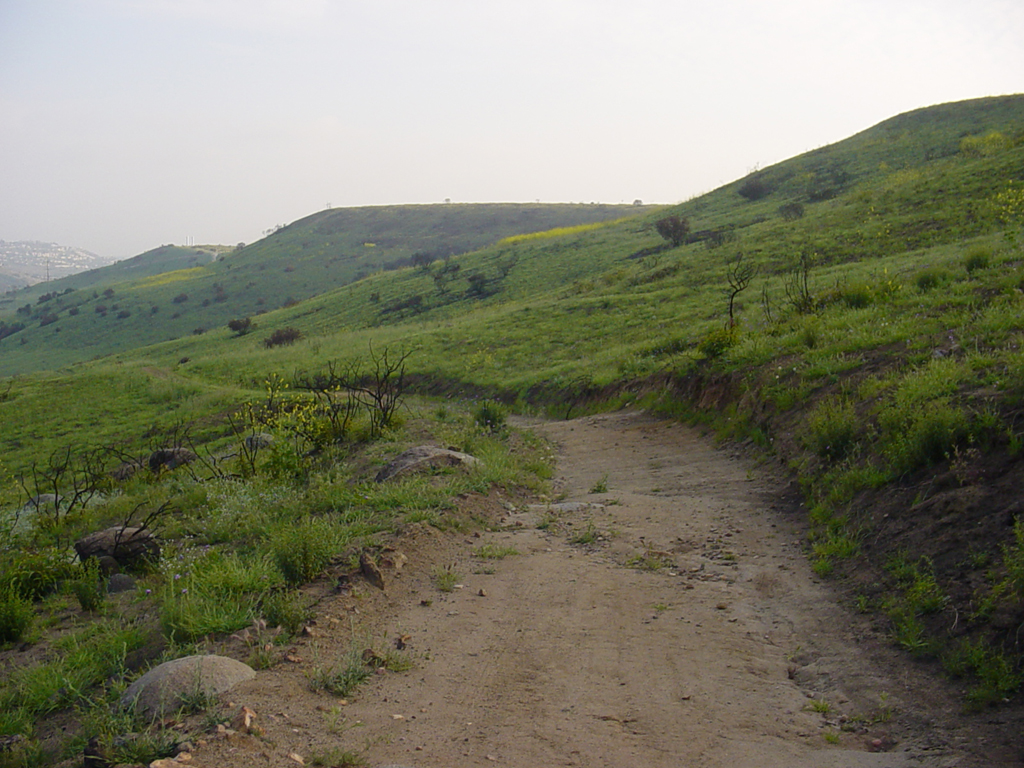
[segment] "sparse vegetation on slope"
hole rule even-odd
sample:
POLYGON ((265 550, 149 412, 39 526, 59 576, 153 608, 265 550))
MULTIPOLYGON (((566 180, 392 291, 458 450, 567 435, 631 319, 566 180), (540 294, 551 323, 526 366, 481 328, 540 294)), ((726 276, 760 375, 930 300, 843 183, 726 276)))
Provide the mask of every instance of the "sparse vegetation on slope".
MULTIPOLYGON (((231 320, 289 306, 376 273, 414 266, 424 267, 508 237, 560 227, 587 229, 604 221, 645 210, 643 206, 564 204, 521 204, 455 205, 449 204, 370 207, 326 210, 269 231, 268 237, 248 246, 162 247, 123 262, 0 297, 0 319, 10 331, 16 322, 24 327, 0 348, 0 375, 56 368, 75 362, 222 327, 231 320)), ((476 291, 483 295, 492 289, 487 280, 477 276, 476 291)))

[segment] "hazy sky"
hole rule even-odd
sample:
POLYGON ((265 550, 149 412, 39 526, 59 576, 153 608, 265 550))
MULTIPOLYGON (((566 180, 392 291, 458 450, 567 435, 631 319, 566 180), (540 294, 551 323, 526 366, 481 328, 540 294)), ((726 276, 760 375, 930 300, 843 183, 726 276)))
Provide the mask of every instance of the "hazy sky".
POLYGON ((121 259, 164 243, 250 243, 268 228, 332 206, 400 203, 522 201, 677 202, 735 179, 750 170, 846 137, 898 113, 941 102, 1024 91, 1024 2, 1009 0, 360 0, 0 0, 0 239, 53 241, 121 259))

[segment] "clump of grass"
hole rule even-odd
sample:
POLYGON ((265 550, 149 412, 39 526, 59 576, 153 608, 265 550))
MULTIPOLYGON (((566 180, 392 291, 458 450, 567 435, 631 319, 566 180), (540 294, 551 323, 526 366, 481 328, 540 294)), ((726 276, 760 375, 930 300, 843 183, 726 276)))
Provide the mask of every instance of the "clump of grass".
POLYGON ((946 284, 951 277, 950 273, 945 269, 940 267, 930 267, 919 273, 915 279, 915 283, 919 291, 923 293, 946 284))
POLYGON ((493 432, 498 432, 505 426, 508 416, 508 409, 500 402, 493 400, 488 400, 479 404, 473 412, 473 418, 475 423, 481 428, 493 432))
POLYGON ((805 706, 805 710, 814 712, 826 715, 833 711, 833 707, 829 702, 823 699, 813 699, 805 706))
POLYGON ((100 619, 90 623, 80 630, 53 640, 51 658, 39 664, 12 669, 5 679, 0 681, 0 712, 10 717, 26 716, 33 720, 93 697, 98 687, 113 676, 123 674, 125 654, 143 646, 146 640, 146 632, 139 626, 118 620, 100 619))
POLYGON ((179 732, 169 728, 147 728, 133 710, 123 710, 98 697, 86 705, 82 712, 82 731, 95 737, 101 750, 109 759, 110 764, 137 764, 148 765, 155 760, 173 756, 181 736, 179 732))
POLYGON ((873 297, 870 287, 863 284, 844 287, 841 298, 847 307, 854 309, 862 309, 869 306, 872 302, 873 297))
POLYGON ((313 751, 310 756, 311 764, 318 766, 324 766, 328 768, 362 768, 369 765, 368 760, 358 752, 337 747, 332 747, 313 751))
POLYGON ((655 550, 649 543, 644 543, 642 551, 630 557, 626 562, 627 567, 650 571, 657 571, 663 568, 672 567, 674 563, 671 557, 668 553, 655 550))
POLYGON ((556 515, 549 511, 544 514, 538 521, 536 525, 537 529, 542 530, 549 530, 557 524, 558 519, 556 515))
POLYGON ((883 611, 891 621, 891 633, 894 641, 903 648, 916 656, 931 655, 937 651, 937 642, 926 635, 926 629, 921 616, 938 612, 945 606, 948 599, 937 584, 931 562, 923 557, 915 561, 909 559, 905 553, 899 552, 888 560, 884 569, 895 580, 897 593, 885 599, 882 604, 883 611))
POLYGON ((100 572, 99 563, 96 558, 90 558, 81 564, 80 571, 76 578, 68 583, 69 589, 76 597, 82 610, 92 612, 99 610, 104 605, 106 594, 106 584, 100 572))
POLYGON ((975 246, 968 250, 964 259, 964 266, 969 275, 979 270, 985 269, 989 266, 991 254, 991 249, 983 246, 975 246))
POLYGON ((812 548, 813 557, 812 568, 817 575, 824 577, 832 574, 836 561, 851 558, 859 552, 859 544, 855 537, 848 533, 845 529, 833 524, 824 536, 815 543, 812 548))
POLYGON ((202 684, 201 678, 198 674, 191 688, 178 696, 179 712, 184 715, 200 714, 216 707, 219 703, 217 695, 210 689, 202 684))
POLYGON ((322 573, 336 552, 336 531, 327 520, 320 518, 307 518, 297 525, 286 527, 279 530, 270 542, 277 564, 288 583, 294 585, 300 585, 312 581, 322 573))
POLYGON ((569 543, 579 545, 588 545, 596 542, 600 534, 598 528, 594 525, 593 521, 587 521, 586 525, 582 530, 575 533, 569 537, 569 543))
POLYGON ((697 351, 707 359, 714 359, 719 357, 739 342, 739 332, 736 326, 722 328, 717 328, 705 334, 697 343, 697 351))
POLYGON ((415 668, 415 661, 411 656, 395 647, 390 647, 381 652, 371 649, 366 649, 362 655, 363 661, 373 668, 382 669, 396 673, 405 672, 415 668))
POLYGON ((807 420, 809 432, 807 440, 808 445, 819 457, 830 460, 838 460, 850 454, 855 446, 860 423, 853 405, 849 400, 830 396, 826 398, 812 411, 807 420))
POLYGON ((980 707, 1003 702, 1021 688, 1024 678, 1014 662, 1001 651, 991 647, 981 638, 973 641, 966 639, 951 647, 942 655, 941 660, 946 672, 955 677, 973 676, 976 681, 967 691, 966 698, 973 707, 980 707))
POLYGON ((255 612, 255 598, 244 595, 231 595, 215 588, 196 578, 181 582, 190 586, 179 587, 176 583, 165 588, 161 600, 160 620, 165 636, 175 642, 187 642, 211 634, 222 634, 236 631, 250 624, 255 612))
POLYGON ((0 584, 8 584, 22 596, 31 600, 37 600, 56 591, 63 582, 76 576, 75 566, 68 558, 66 552, 53 547, 47 547, 42 549, 17 550, 4 552, 5 561, 0 568, 0 584))
POLYGON ((273 627, 280 627, 286 634, 295 635, 301 628, 308 616, 308 611, 304 603, 296 592, 279 591, 268 594, 262 601, 261 612, 268 626, 273 627))
POLYGON ((340 664, 324 667, 317 662, 307 674, 309 689, 315 692, 324 691, 346 699, 366 680, 371 676, 372 672, 363 660, 361 654, 353 648, 346 655, 340 664))
POLYGON ((510 546, 501 546, 493 544, 485 544, 477 549, 474 553, 476 557, 483 559, 502 559, 509 556, 520 555, 519 551, 510 546))
POLYGON ((432 575, 435 586, 442 592, 452 592, 463 576, 457 571, 457 565, 453 563, 448 565, 435 568, 432 575))
POLYGON ((979 613, 984 614, 989 614, 1002 602, 1014 603, 1019 602, 1024 598, 1024 521, 1018 519, 1014 524, 1011 542, 1002 546, 1002 575, 995 584, 990 592, 981 602, 979 613))
POLYGON ((590 494, 603 494, 608 492, 608 475, 604 474, 590 489, 590 494))
POLYGON ((0 643, 15 642, 20 641, 31 626, 35 616, 32 603, 11 586, 0 588, 0 643))

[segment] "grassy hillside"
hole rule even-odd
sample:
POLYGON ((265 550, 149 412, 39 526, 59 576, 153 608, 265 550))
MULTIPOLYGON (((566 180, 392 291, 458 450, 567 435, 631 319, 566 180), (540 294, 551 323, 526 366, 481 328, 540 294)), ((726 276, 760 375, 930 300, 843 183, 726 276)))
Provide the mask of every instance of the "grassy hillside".
MULTIPOLYGON (((231 490, 207 490, 224 479, 212 464, 189 478, 143 473, 71 518, 8 537, 4 557, 37 549, 59 559, 74 529, 171 499, 183 517, 168 530, 192 532, 224 557, 267 559, 266 538, 247 527, 241 544, 229 533, 240 509, 266 509, 273 537, 284 537, 281 507, 344 523, 348 543, 388 525, 377 514, 430 516, 447 504, 422 487, 390 500, 353 492, 359 469, 380 460, 379 440, 409 440, 376 421, 366 392, 390 393, 401 369, 404 391, 446 397, 446 403, 394 414, 462 449, 493 438, 490 416, 509 406, 563 416, 631 404, 679 417, 746 444, 799 481, 810 525, 807 552, 818 574, 838 579, 853 608, 872 615, 897 645, 958 683, 968 707, 1021 706, 1024 658, 1016 636, 1024 620, 1024 524, 1019 493, 1024 473, 1024 95, 944 105, 899 116, 834 145, 757 172, 693 201, 623 219, 507 238, 453 258, 377 273, 337 289, 251 318, 256 325, 236 334, 221 325, 62 371, 0 382, 0 454, 6 467, 8 504, 54 488, 95 471, 172 442, 236 452, 244 435, 269 432, 278 448, 232 466, 231 490), (655 225, 673 215, 689 222, 689 233, 675 246, 660 236, 655 225), (52 469, 68 445, 80 462, 69 476, 52 469)), ((165 632, 181 632, 181 601, 167 593, 165 632)), ((213 266, 219 276, 256 267, 241 267, 241 252, 213 266)))
POLYGON ((303 300, 384 270, 393 270, 413 262, 428 263, 488 245, 507 237, 558 227, 583 226, 648 210, 644 206, 512 204, 481 205, 409 205, 326 210, 280 228, 262 240, 249 246, 184 248, 165 246, 109 267, 41 284, 0 299, 0 321, 7 326, 6 340, 0 339, 0 376, 54 368, 95 357, 225 326, 230 320, 258 314, 303 300))

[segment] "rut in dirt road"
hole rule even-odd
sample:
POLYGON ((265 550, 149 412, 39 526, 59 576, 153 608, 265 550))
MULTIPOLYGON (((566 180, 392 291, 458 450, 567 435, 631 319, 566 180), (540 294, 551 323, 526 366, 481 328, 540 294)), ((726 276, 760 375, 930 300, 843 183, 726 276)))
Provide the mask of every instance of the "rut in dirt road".
MULTIPOLYGON (((419 641, 429 660, 409 676, 391 678, 348 708, 348 715, 387 735, 369 749, 370 763, 418 766, 761 766, 971 766, 950 743, 956 736, 920 722, 903 681, 890 677, 858 643, 858 633, 824 586, 814 582, 777 488, 761 480, 748 463, 711 447, 692 430, 637 414, 616 414, 534 427, 558 446, 559 503, 509 510, 505 530, 476 539, 520 553, 464 574, 462 588, 426 608, 413 602, 397 610, 389 625, 419 641)), ((942 708, 942 691, 931 691, 931 702, 942 708)))

